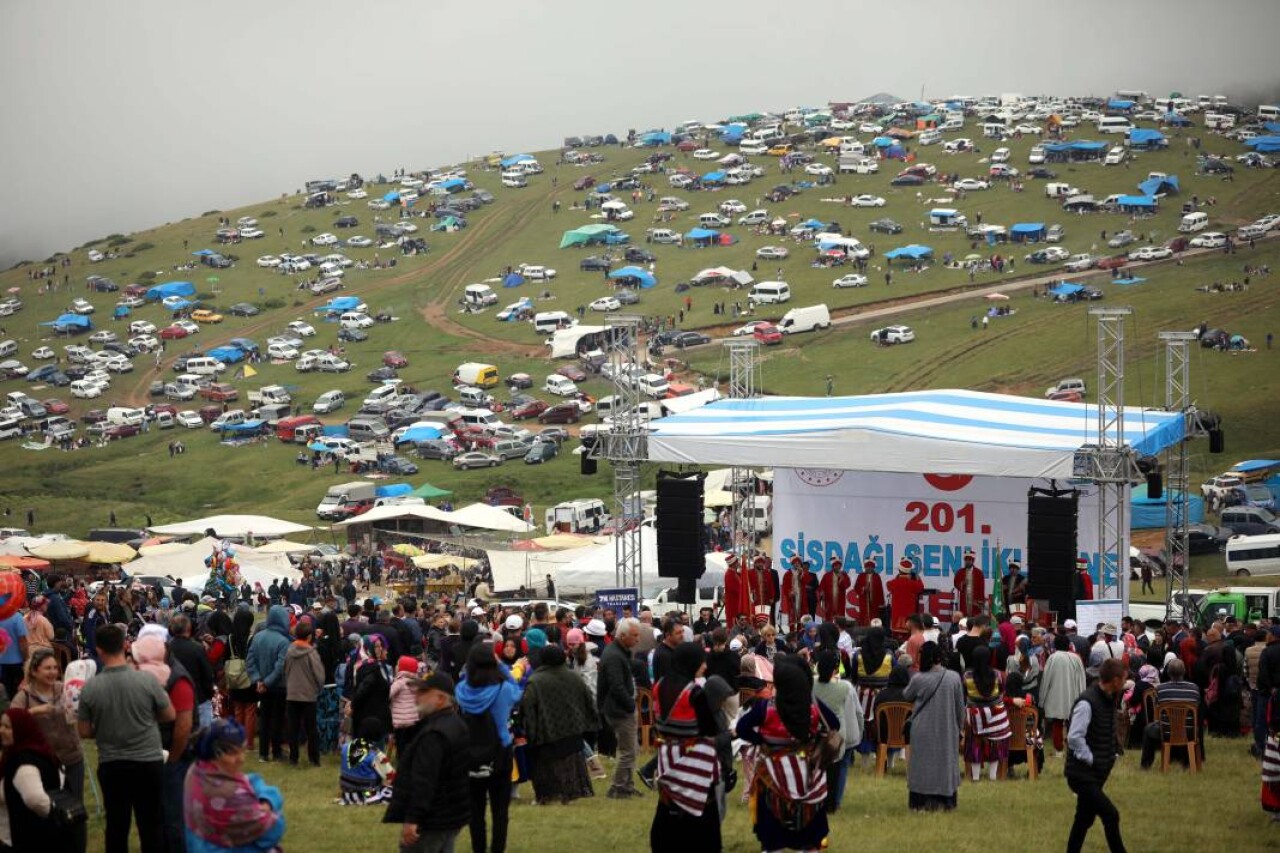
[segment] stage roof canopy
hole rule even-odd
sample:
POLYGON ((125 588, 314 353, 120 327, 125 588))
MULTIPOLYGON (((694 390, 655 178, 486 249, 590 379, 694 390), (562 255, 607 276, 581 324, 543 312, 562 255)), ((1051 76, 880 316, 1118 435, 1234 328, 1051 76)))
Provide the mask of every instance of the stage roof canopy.
MULTIPOLYGON (((1096 406, 962 390, 936 390, 904 393, 830 398, 772 397, 746 400, 726 399, 654 422, 648 442, 650 461, 692 464, 836 469, 859 471, 962 474, 1070 479, 1075 451, 1095 440, 1096 406)), ((1183 438, 1184 423, 1181 414, 1127 407, 1125 411, 1125 439, 1138 453, 1154 454, 1183 438)))

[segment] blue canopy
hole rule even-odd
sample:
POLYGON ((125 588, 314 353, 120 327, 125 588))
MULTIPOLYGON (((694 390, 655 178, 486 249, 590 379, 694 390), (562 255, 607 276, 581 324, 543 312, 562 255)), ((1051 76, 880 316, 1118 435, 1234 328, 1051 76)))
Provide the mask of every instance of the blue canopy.
POLYGON ((1189 126, 1193 123, 1189 119, 1182 115, 1174 112, 1170 112, 1165 115, 1164 119, 1165 123, 1171 126, 1189 126))
POLYGON ((500 161, 503 168, 508 168, 523 162, 535 161, 536 159, 532 154, 523 153, 504 158, 500 161))
POLYGON ((1141 128, 1134 128, 1129 133, 1129 141, 1134 146, 1155 147, 1167 142, 1160 130, 1141 128))
POLYGON ((723 141, 733 143, 741 140, 745 135, 747 128, 745 125, 737 124, 730 124, 721 131, 721 138, 723 141))
POLYGON ((1231 471, 1239 473, 1248 473, 1275 468, 1280 468, 1280 460, 1262 459, 1253 459, 1240 462, 1232 466, 1231 471))
POLYGON ((704 240, 713 239, 719 236, 719 232, 715 230, 702 228, 694 228, 685 234, 686 238, 692 240, 704 240))
POLYGON ((436 426, 424 425, 416 425, 407 429, 401 436, 399 440, 401 443, 420 442, 438 439, 443 435, 442 429, 436 426))
POLYGON ((872 139, 872 144, 879 148, 889 148, 895 144, 895 140, 889 137, 879 136, 872 139))
POLYGON ((332 298, 329 303, 316 309, 316 313, 333 312, 343 313, 356 310, 361 301, 358 297, 350 296, 332 298))
POLYGON ((173 311, 183 310, 199 305, 199 300, 192 300, 180 299, 172 302, 165 306, 168 310, 175 310, 173 311))
POLYGON ((1084 286, 1079 284, 1063 282, 1051 287, 1048 292, 1056 296, 1068 296, 1080 293, 1085 290, 1084 286))
POLYGON ((131 308, 126 305, 117 305, 114 309, 113 316, 116 318, 121 318, 131 316, 131 308))
POLYGON ((626 266, 610 272, 608 276, 611 280, 628 279, 634 279, 639 282, 640 288, 647 289, 654 287, 657 282, 656 277, 648 271, 640 267, 634 266, 626 266))
POLYGON ((400 192, 393 190, 386 193, 383 197, 383 201, 390 203, 397 203, 400 199, 400 192))
POLYGON ((513 288, 522 285, 525 281, 524 276, 515 272, 511 272, 504 277, 503 282, 503 288, 513 288))
POLYGON ((1118 278, 1112 279, 1110 283, 1125 286, 1141 284, 1147 280, 1143 277, 1131 276, 1124 278, 1118 278))
POLYGON ((1115 203, 1122 208, 1130 207, 1147 208, 1155 208, 1158 202, 1154 197, 1143 195, 1144 196, 1125 195, 1119 197, 1115 203))
POLYGON ((816 229, 825 227, 825 223, 815 218, 811 218, 799 224, 806 228, 816 229))
POLYGON ((439 184, 439 188, 446 190, 461 189, 465 188, 466 184, 466 181, 460 178, 451 178, 439 184))
POLYGON ((1044 146, 1046 152, 1055 153, 1063 153, 1075 151, 1084 152, 1103 152, 1107 147, 1107 143, 1083 140, 1059 143, 1046 143, 1044 146))
POLYGON ((900 258, 906 258, 916 260, 926 258, 932 256, 934 250, 930 247, 916 244, 912 244, 902 247, 896 248, 887 252, 884 257, 890 260, 900 258))
POLYGON ((1108 101, 1107 106, 1108 109, 1123 110, 1129 110, 1133 108, 1135 104, 1134 100, 1120 99, 1113 98, 1108 101))
POLYGON ((701 179, 703 183, 723 183, 726 179, 726 174, 722 171, 714 171, 704 175, 701 179))
POLYGON ((186 281, 170 281, 149 288, 146 293, 146 300, 151 301, 157 301, 169 296, 193 296, 197 292, 193 283, 186 281))
POLYGON ((1275 145, 1280 145, 1280 135, 1275 136, 1259 136, 1244 142, 1245 145, 1256 150, 1272 149, 1275 145))
MULTIPOLYGON (((1134 529, 1152 529, 1165 527, 1167 522, 1166 509, 1166 496, 1152 498, 1147 495, 1147 488, 1145 484, 1132 488, 1130 502, 1130 526, 1134 529)), ((1187 523, 1201 523, 1204 519, 1204 501, 1200 495, 1188 494, 1188 513, 1186 519, 1187 523)), ((1175 499, 1180 496, 1181 492, 1173 491, 1175 499)))
POLYGON ((396 497, 409 494, 413 491, 413 487, 409 484, 405 483, 393 484, 379 485, 375 487, 375 497, 396 497))
MULTIPOLYGON (((259 419, 251 419, 239 424, 231 424, 222 426, 220 431, 234 433, 250 433, 260 431, 264 428, 266 421, 259 419)), ((322 444, 321 449, 324 449, 322 444)))
POLYGON ((53 321, 46 322, 39 324, 45 326, 51 326, 60 329, 87 329, 92 327, 92 322, 90 317, 71 313, 66 313, 61 315, 53 321))
POLYGON ((191 253, 193 254, 191 255, 200 257, 207 256, 212 256, 218 253, 210 249, 205 248, 191 253))
POLYGON ((643 135, 639 140, 639 144, 643 146, 653 146, 670 144, 672 138, 670 133, 662 131, 653 131, 643 135))
POLYGON ((1025 239, 1038 238, 1043 235, 1046 228, 1045 223, 1016 223, 1011 227, 1010 232, 1012 235, 1021 236, 1025 239))
POLYGON ((1147 196, 1154 196, 1163 193, 1177 193, 1181 190, 1177 176, 1170 175, 1163 178, 1157 177, 1153 177, 1143 181, 1138 184, 1139 189, 1147 196))
POLYGON ((236 363, 242 360, 246 357, 245 351, 236 346, 223 346, 208 350, 206 355, 225 363, 236 363))
POLYGON ((1263 128, 1270 133, 1280 133, 1280 122, 1267 122, 1263 124, 1263 128))

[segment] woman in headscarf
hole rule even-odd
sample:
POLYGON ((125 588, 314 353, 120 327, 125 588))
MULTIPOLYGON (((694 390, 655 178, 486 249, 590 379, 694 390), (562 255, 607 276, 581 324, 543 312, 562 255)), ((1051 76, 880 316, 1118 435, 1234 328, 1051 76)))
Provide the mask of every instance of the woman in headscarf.
MULTIPOLYGON (((767 678, 765 672, 766 660, 753 654, 744 654, 740 660, 739 689, 738 694, 741 711, 739 718, 755 704, 773 698, 773 677, 772 666, 768 667, 767 678)), ((759 750, 753 744, 745 743, 740 747, 740 755, 742 763, 743 789, 741 797, 743 803, 747 802, 749 798, 759 750)))
POLYGON ((248 608, 238 608, 232 618, 232 626, 228 642, 228 664, 224 669, 227 679, 230 716, 238 722, 246 733, 246 741, 251 749, 255 743, 258 701, 258 695, 254 684, 249 678, 245 669, 250 638, 254 623, 253 613, 248 608))
POLYGON ((911 753, 907 774, 910 808, 914 810, 950 810, 956 808, 960 774, 957 758, 961 731, 965 721, 964 690, 959 674, 942 666, 942 651, 936 642, 928 641, 921 648, 919 658, 919 672, 912 677, 904 692, 904 698, 914 703, 910 741, 911 753))
MULTIPOLYGON (((911 679, 910 662, 910 655, 905 655, 891 670, 886 686, 876 694, 869 717, 872 721, 876 721, 876 712, 880 706, 888 702, 906 702, 905 689, 911 679), (905 665, 902 660, 909 661, 905 665)), ((894 765, 897 757, 901 750, 893 749, 888 752, 887 763, 890 770, 894 765)), ((876 737, 878 742, 888 737, 887 722, 882 730, 877 724, 876 737)))
POLYGON ((547 646, 542 652, 540 665, 528 680, 520 705, 528 746, 530 771, 536 799, 539 804, 562 803, 594 795, 583 751, 584 736, 597 727, 598 714, 595 697, 590 694, 581 678, 566 667, 564 652, 557 646, 547 646))
POLYGON ((52 624, 45 615, 48 599, 42 595, 36 595, 31 601, 28 611, 23 618, 27 631, 28 653, 41 649, 53 650, 54 629, 52 624))
POLYGON ((653 715, 654 728, 658 735, 656 783, 659 799, 650 831, 651 849, 655 851, 681 846, 714 852, 721 849, 720 819, 716 791, 721 778, 715 740, 721 728, 715 712, 709 705, 704 691, 705 651, 699 643, 683 643, 674 649, 668 671, 655 687, 653 715))
POLYGON ((48 743, 55 753, 64 770, 67 789, 83 800, 84 774, 84 758, 81 741, 70 704, 65 701, 59 665, 54 651, 46 649, 33 651, 27 665, 25 681, 13 699, 11 707, 27 710, 36 720, 48 743))
POLYGON ((844 745, 840 753, 827 768, 829 787, 827 806, 829 812, 837 811, 842 801, 849 762, 856 744, 860 740, 864 723, 863 710, 859 704, 856 691, 851 683, 838 677, 840 659, 838 650, 833 646, 828 648, 824 646, 816 654, 817 681, 813 687, 814 697, 840 718, 840 730, 844 738, 844 745))
POLYGON ((1155 689, 1160 683, 1159 673, 1155 666, 1143 663, 1138 670, 1137 678, 1133 682, 1133 687, 1124 694, 1123 705, 1131 720, 1128 742, 1128 747, 1141 748, 1144 730, 1147 724, 1156 721, 1147 719, 1145 700, 1146 695, 1155 689))
MULTIPOLYGON (((1004 687, 1005 702, 1007 707, 1022 709, 1035 707, 1034 697, 1025 689, 1022 674, 1014 672, 1006 676, 1004 687)), ((1043 770, 1044 761, 1043 738, 1038 727, 1027 727, 1026 740, 1035 758, 1037 771, 1043 770)), ((1012 776, 1012 767, 1025 761, 1025 754, 1009 752, 1008 759, 1009 776, 1012 776)))
POLYGON ((351 706, 353 730, 358 730, 363 720, 374 716, 382 725, 384 733, 392 730, 390 699, 390 685, 393 676, 390 667, 386 662, 387 649, 383 637, 376 633, 362 636, 361 656, 357 663, 351 706))
POLYGON ((1019 673, 1024 691, 1034 699, 1038 694, 1042 668, 1039 657, 1030 637, 1024 635, 1017 638, 1015 646, 1015 652, 1007 658, 1005 670, 1007 674, 1019 673))
POLYGON ((317 700, 317 726, 320 752, 325 753, 331 752, 337 748, 341 718, 340 698, 336 675, 338 666, 342 661, 342 641, 339 623, 335 611, 327 609, 320 614, 316 632, 316 645, 324 670, 324 686, 317 700))
POLYGON ((973 781, 979 781, 982 765, 986 765, 989 777, 993 782, 997 777, 1000 763, 1007 760, 1009 740, 1011 736, 1008 714, 1004 702, 1001 675, 992 665, 992 649, 988 646, 979 646, 973 650, 972 667, 964 674, 967 714, 967 721, 964 757, 973 781))
POLYGON ((1066 725, 1075 702, 1086 686, 1086 676, 1081 658, 1071 650, 1071 642, 1066 634, 1056 633, 1053 638, 1053 651, 1047 659, 1042 673, 1039 697, 1045 720, 1048 725, 1046 730, 1051 731, 1054 747, 1059 753, 1064 749, 1066 725))
POLYGON ((16 851, 51 850, 83 851, 85 841, 69 827, 60 826, 47 819, 53 805, 47 793, 62 787, 60 762, 45 738, 35 718, 25 709, 11 707, 0 716, 0 778, 3 782, 2 790, 5 821, 0 826, 0 840, 16 851))
POLYGON ((819 745, 840 725, 838 716, 813 698, 811 674, 801 659, 784 655, 776 660, 774 671, 775 694, 771 699, 757 703, 741 716, 736 726, 736 736, 758 746, 758 763, 751 786, 753 829, 764 850, 796 849, 817 851, 829 833, 826 808, 828 781, 819 745))
POLYGON ((209 727, 198 732, 195 747, 196 761, 188 772, 183 793, 186 848, 189 853, 243 853, 278 850, 286 828, 282 811, 283 799, 278 789, 264 783, 259 774, 244 774, 245 732, 235 720, 218 718, 209 727))
POLYGON ((864 734, 856 748, 863 757, 864 766, 869 765, 877 749, 878 737, 872 714, 876 696, 887 684, 894 662, 893 656, 885 649, 885 633, 882 627, 872 627, 864 637, 861 647, 857 650, 853 672, 853 679, 858 691, 860 704, 866 715, 863 730, 864 734))

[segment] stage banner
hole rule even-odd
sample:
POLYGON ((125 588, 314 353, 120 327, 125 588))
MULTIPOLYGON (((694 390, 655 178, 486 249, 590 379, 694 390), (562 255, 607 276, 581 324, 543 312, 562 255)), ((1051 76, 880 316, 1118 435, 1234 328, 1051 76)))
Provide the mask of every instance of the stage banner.
MULTIPOLYGON (((949 589, 951 576, 963 565, 963 553, 970 548, 987 578, 992 578, 1014 559, 1026 569, 1027 497, 1031 486, 1049 487, 1048 480, 976 476, 859 472, 824 469, 779 469, 775 470, 773 502, 773 557, 783 567, 796 555, 811 562, 814 571, 826 570, 833 558, 842 559, 845 571, 859 571, 865 560, 875 560, 878 573, 892 577, 904 556, 914 561, 926 588, 949 589)), ((1082 483, 1079 505, 1078 553, 1088 561, 1095 586, 1101 588, 1098 536, 1098 494, 1095 486, 1082 483)), ((1111 559, 1110 566, 1119 567, 1124 601, 1128 600, 1128 538, 1126 533, 1120 559, 1111 559)))

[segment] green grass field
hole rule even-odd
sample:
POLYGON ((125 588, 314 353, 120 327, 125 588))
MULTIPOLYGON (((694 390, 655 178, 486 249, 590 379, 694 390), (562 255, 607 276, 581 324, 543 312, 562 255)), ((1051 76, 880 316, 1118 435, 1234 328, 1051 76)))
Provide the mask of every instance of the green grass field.
MULTIPOLYGON (((415 386, 446 391, 453 368, 464 360, 494 361, 503 373, 531 372, 538 381, 553 369, 531 327, 455 310, 462 287, 523 262, 549 265, 560 271, 541 307, 573 309, 608 291, 600 274, 577 271, 585 250, 557 249, 561 232, 592 220, 570 206, 583 195, 570 187, 584 173, 606 180, 644 160, 647 150, 606 148, 607 163, 589 169, 557 165, 554 151, 539 155, 546 170, 523 189, 502 189, 496 172, 471 163, 470 179, 499 197, 458 234, 426 233, 427 220, 416 220, 432 251, 383 270, 348 270, 346 291, 399 318, 347 350, 356 368, 344 375, 299 374, 289 364, 260 366, 258 378, 236 382, 242 391, 276 382, 297 386, 295 397, 306 407, 322 391, 336 387, 359 399, 369 387, 364 376, 390 348, 404 351, 411 364, 400 374, 415 386)), ((113 509, 120 524, 142 524, 147 513, 156 524, 218 511, 260 512, 308 522, 326 485, 336 480, 331 469, 314 472, 294 464, 295 449, 274 441, 239 447, 222 446, 209 432, 177 430, 70 453, 22 450, 15 441, 0 447, 6 482, 0 488, 0 507, 11 510, 9 524, 22 524, 28 507, 36 511, 36 529, 79 533, 104 524, 113 509), (187 454, 171 461, 165 447, 175 437, 187 443, 187 454)), ((838 395, 949 386, 1034 394, 1064 375, 1093 376, 1095 333, 1083 305, 1052 305, 1015 290, 1012 317, 996 319, 986 333, 971 331, 969 320, 987 306, 980 298, 929 308, 913 308, 882 322, 844 326, 791 340, 766 354, 763 385, 769 393, 822 394, 825 374, 834 374, 838 395), (876 348, 866 340, 869 329, 892 321, 914 326, 919 340, 908 347, 876 348)), ((0 322, 25 359, 41 343, 60 347, 37 322, 53 319, 77 295, 91 299, 98 329, 122 326, 109 319, 115 294, 86 294, 83 281, 94 272, 119 282, 192 280, 215 308, 241 301, 285 303, 254 318, 233 318, 168 347, 166 357, 246 335, 261 342, 293 319, 308 319, 329 297, 298 298, 294 278, 256 267, 258 255, 301 251, 308 236, 331 229, 337 215, 354 214, 361 222, 352 232, 371 235, 375 211, 345 198, 337 209, 304 210, 299 196, 290 196, 94 243, 101 249, 115 242, 119 258, 90 265, 83 250, 72 251, 66 287, 41 294, 23 265, 0 274, 0 289, 20 292, 26 309, 0 322), (256 217, 267 236, 230 248, 240 261, 232 269, 175 271, 197 249, 212 245, 218 215, 256 217)), ((683 302, 672 286, 708 266, 751 267, 755 249, 771 242, 789 246, 789 260, 759 264, 756 278, 769 278, 780 265, 795 294, 791 306, 822 302, 845 313, 966 287, 967 274, 935 266, 919 274, 896 272, 891 288, 884 285, 882 253, 893 246, 922 242, 963 257, 971 247, 960 235, 927 233, 921 223, 941 186, 890 188, 895 165, 887 162, 878 176, 840 176, 835 187, 811 189, 781 205, 761 205, 790 220, 833 219, 876 249, 867 288, 833 289, 830 281, 843 271, 811 268, 809 246, 729 228, 742 242, 732 247, 701 249, 654 246, 660 285, 644 293, 638 310, 649 315, 675 315, 683 302), (867 192, 885 196, 885 208, 851 209, 821 199, 867 192), (865 225, 885 215, 906 226, 900 235, 870 234, 865 225)), ((1280 265, 1274 241, 1254 249, 1157 265, 1143 271, 1149 282, 1129 289, 1102 283, 1107 305, 1128 304, 1138 309, 1130 326, 1128 402, 1162 403, 1163 376, 1156 332, 1209 321, 1260 342, 1280 319, 1273 297, 1277 279, 1256 280, 1248 293, 1211 295, 1194 292, 1197 284, 1241 279, 1243 263, 1280 265)), ((1266 351, 1235 356, 1199 352, 1192 368, 1197 402, 1227 417, 1228 455, 1193 460, 1197 476, 1212 474, 1236 459, 1280 452, 1274 410, 1276 372, 1266 351)), ((1130 167, 1053 165, 1059 176, 1100 196, 1129 190, 1151 170, 1179 174, 1183 198, 1217 196, 1212 227, 1227 230, 1280 206, 1280 174, 1241 170, 1233 183, 1194 175, 1194 156, 1176 133, 1168 151, 1140 155, 1130 167)), ((953 206, 990 224, 1041 221, 1065 225, 1069 251, 1093 251, 1102 230, 1133 229, 1161 242, 1174 234, 1180 199, 1168 198, 1157 217, 1132 225, 1120 215, 1069 216, 1044 195, 1042 181, 1027 181, 1025 193, 998 187, 970 194, 953 206)), ((566 454, 545 467, 527 468, 517 461, 489 471, 458 473, 440 462, 423 462, 415 484, 427 481, 456 491, 455 504, 477 499, 491 484, 513 485, 539 508, 569 497, 604 496, 611 488, 608 476, 580 479, 574 457, 566 454)), ((661 175, 648 176, 657 196, 685 196, 692 206, 670 226, 683 231, 725 199, 736 197, 753 209, 757 198, 784 178, 773 158, 759 158, 769 173, 751 185, 702 194, 670 190, 661 175)), ((73 416, 115 402, 142 402, 151 379, 173 375, 141 355, 135 372, 117 379, 106 397, 73 402, 65 391, 8 380, 3 387, 71 402, 73 416)), ((698 287, 683 327, 728 329, 736 323, 712 314, 712 301, 745 302, 745 293, 698 287)), ((968 178, 986 174, 980 154, 949 155, 935 147, 918 149, 919 159, 968 178)), ((714 377, 728 369, 718 347, 687 353, 692 369, 714 377)), ((1025 248, 1000 246, 1020 262, 1011 273, 978 276, 978 286, 1051 271, 1021 262, 1025 248)), ((641 201, 625 228, 640 247, 657 204, 641 201)), ((543 284, 499 291, 503 303, 542 292, 543 284)), ((323 347, 335 341, 337 327, 318 323, 319 334, 305 345, 323 347)), ((1209 135, 1205 149, 1230 155, 1243 147, 1209 135)), ((157 305, 134 314, 162 326, 170 319, 157 305)), ((671 164, 708 172, 708 165, 679 153, 671 164)), ((1020 169, 1033 139, 1009 143, 1020 169)), ((356 260, 388 256, 371 248, 348 250, 356 260)), ((609 393, 601 379, 586 383, 590 393, 609 393)), ((334 419, 351 417, 358 401, 334 419)))
MULTIPOLYGON (((1063 848, 1076 804, 1062 777, 1063 759, 1050 756, 1038 781, 1030 782, 1022 769, 1014 781, 962 783, 957 811, 949 814, 922 815, 908 812, 905 769, 901 764, 884 779, 876 779, 871 769, 860 769, 851 775, 841 810, 831 817, 830 850, 898 850, 909 838, 912 848, 980 853, 1000 844, 1050 851, 1063 848)), ((1139 770, 1137 752, 1129 751, 1119 762, 1106 789, 1122 814, 1122 830, 1128 849, 1141 852, 1164 849, 1209 850, 1227 844, 1234 853, 1274 850, 1280 843, 1280 827, 1272 826, 1258 804, 1259 772, 1244 740, 1210 740, 1203 772, 1194 776, 1176 767, 1165 773, 1139 770), (1194 813, 1180 811, 1197 803, 1194 813)), ((337 793, 336 758, 326 755, 321 769, 258 764, 254 756, 245 763, 246 772, 259 772, 283 790, 288 827, 284 849, 313 851, 390 850, 398 843, 398 826, 382 824, 382 807, 343 807, 330 804, 337 793)), ((509 849, 513 853, 547 853, 580 847, 584 842, 599 850, 646 850, 656 794, 625 802, 605 798, 608 783, 596 782, 596 797, 564 806, 534 806, 529 785, 520 786, 522 799, 511 803, 509 849)), ((737 800, 741 789, 734 792, 723 831, 725 853, 754 853, 760 849, 751 831, 748 809, 737 800)), ((101 818, 90 822, 90 851, 102 851, 101 818)), ((1100 823, 1090 834, 1085 851, 1106 850, 1100 823)), ((458 842, 458 850, 471 849, 466 829, 458 842)))

